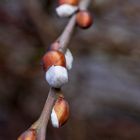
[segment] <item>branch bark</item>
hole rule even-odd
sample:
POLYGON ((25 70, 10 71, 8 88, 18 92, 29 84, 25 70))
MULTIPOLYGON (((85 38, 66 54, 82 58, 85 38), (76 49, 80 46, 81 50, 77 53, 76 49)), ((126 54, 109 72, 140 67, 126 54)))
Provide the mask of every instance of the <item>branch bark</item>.
MULTIPOLYGON (((42 122, 40 127, 40 132, 38 136, 38 140, 45 140, 45 135, 48 122, 51 112, 52 109, 56 98, 57 92, 57 91, 51 88, 49 93, 48 96, 48 97, 43 110, 40 118, 41 122, 42 122)), ((57 40, 58 42, 59 40, 60 46, 60 50, 65 53, 65 52, 72 36, 76 23, 76 15, 74 14, 69 21, 63 32, 57 40)), ((79 4, 79 9, 84 10, 86 10, 87 9, 90 2, 90 0, 81 0, 79 4)))
MULTIPOLYGON (((46 138, 46 130, 50 116, 53 106, 57 97, 57 94, 59 91, 53 88, 50 88, 50 89, 47 100, 46 101, 44 108, 40 116, 40 118, 29 128, 36 129, 38 133, 37 140, 45 140, 46 138)), ((73 33, 75 25, 76 25, 76 15, 74 14, 69 21, 63 32, 57 40, 58 41, 59 41, 60 45, 60 49, 64 54, 67 48, 68 44, 69 43, 73 33)), ((86 10, 91 0, 81 0, 79 4, 79 9, 84 10, 86 10)), ((29 0, 31 1, 33 0, 29 0)))
POLYGON ((46 102, 41 115, 40 118, 40 123, 41 121, 39 128, 40 126, 40 131, 38 136, 38 140, 45 140, 46 132, 47 125, 50 117, 51 112, 55 102, 56 98, 56 93, 57 93, 56 89, 52 88, 50 88, 50 89, 47 100, 46 101, 46 102))

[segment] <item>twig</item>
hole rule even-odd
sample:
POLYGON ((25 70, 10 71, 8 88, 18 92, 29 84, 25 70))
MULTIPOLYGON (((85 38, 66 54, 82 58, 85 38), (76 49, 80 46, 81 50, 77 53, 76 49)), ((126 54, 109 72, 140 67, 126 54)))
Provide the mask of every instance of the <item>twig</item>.
MULTIPOLYGON (((57 40, 58 42, 59 40, 60 46, 60 50, 65 53, 65 52, 67 48, 67 46, 71 38, 72 34, 73 33, 76 22, 76 15, 73 15, 69 21, 63 32, 57 40)), ((45 131, 47 126, 48 120, 50 116, 50 112, 51 114, 50 110, 52 110, 53 106, 53 104, 50 105, 49 96, 51 96, 51 94, 49 94, 44 108, 41 116, 44 116, 41 119, 45 120, 42 122, 44 122, 44 127, 42 127, 41 132, 38 138, 40 138, 37 140, 45 140, 45 136, 44 136, 46 131, 45 131), (46 120, 43 119, 47 118, 46 120)), ((85 8, 86 10, 90 2, 90 0, 81 0, 81 2, 79 4, 79 9, 85 10, 85 8)), ((52 101, 55 101, 55 97, 56 99, 55 95, 53 96, 54 100, 52 101)))
POLYGON ((57 91, 53 88, 50 88, 50 89, 47 100, 46 101, 45 105, 40 118, 41 123, 40 124, 40 128, 41 126, 40 132, 38 136, 38 139, 41 140, 45 140, 46 130, 47 125, 49 120, 53 105, 54 105, 56 99, 56 95, 57 91))
MULTIPOLYGON (((52 91, 51 89, 47 99, 45 106, 41 115, 41 118, 40 118, 42 121, 41 125, 43 125, 43 127, 42 127, 38 137, 38 140, 45 140, 45 137, 46 129, 50 115, 51 111, 53 107, 54 101, 55 103, 56 96, 54 92, 55 92, 57 91, 53 90, 53 97, 51 91, 52 91)), ((58 40, 60 44, 60 48, 64 53, 66 50, 66 49, 71 37, 74 30, 74 29, 76 22, 76 17, 74 14, 69 21, 66 27, 63 32, 57 40, 57 42, 58 40)), ((85 8, 86 10, 90 2, 90 0, 81 0, 80 4, 79 5, 79 9, 85 10, 85 8)))
MULTIPOLYGON (((48 121, 50 117, 51 111, 55 102, 55 99, 56 101, 58 91, 56 89, 52 88, 50 88, 50 89, 47 100, 46 101, 44 108, 38 121, 34 123, 31 127, 32 128, 37 130, 38 131, 38 135, 37 140, 45 140, 46 129, 48 124, 48 121)), ((60 50, 65 53, 65 52, 67 48, 67 46, 71 38, 72 34, 73 33, 76 22, 76 15, 73 15, 69 21, 66 27, 63 32, 57 40, 58 42, 59 40, 60 46, 60 50)), ((79 9, 84 10, 86 10, 91 0, 81 0, 79 4, 79 9)))
POLYGON ((59 40, 60 46, 60 50, 63 52, 65 52, 68 44, 72 35, 72 33, 73 33, 76 21, 76 16, 75 15, 73 16, 72 17, 69 22, 68 24, 61 35, 57 40, 58 42, 59 40))
POLYGON ((57 96, 61 95, 61 93, 62 95, 61 90, 53 88, 50 88, 49 92, 48 97, 45 104, 42 112, 39 118, 30 128, 30 129, 34 129, 37 130, 38 134, 37 136, 37 140, 45 140, 46 135, 44 134, 46 134, 46 130, 47 126, 50 116, 52 109, 57 98, 57 96))

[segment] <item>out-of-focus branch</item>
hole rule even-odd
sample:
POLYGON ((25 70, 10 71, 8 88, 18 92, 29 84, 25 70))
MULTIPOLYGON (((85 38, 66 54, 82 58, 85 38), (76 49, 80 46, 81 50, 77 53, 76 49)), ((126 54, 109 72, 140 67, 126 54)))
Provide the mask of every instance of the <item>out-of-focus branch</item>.
POLYGON ((46 48, 48 44, 48 42, 46 38, 49 36, 49 37, 53 37, 53 32, 55 32, 55 28, 52 25, 49 18, 42 9, 41 2, 40 4, 39 0, 22 0, 26 13, 27 12, 33 23, 36 27, 37 30, 42 42, 46 48))

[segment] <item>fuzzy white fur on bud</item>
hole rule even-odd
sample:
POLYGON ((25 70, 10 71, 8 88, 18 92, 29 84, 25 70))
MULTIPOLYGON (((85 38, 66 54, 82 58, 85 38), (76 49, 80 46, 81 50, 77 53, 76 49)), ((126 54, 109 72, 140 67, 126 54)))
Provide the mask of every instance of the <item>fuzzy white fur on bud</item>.
POLYGON ((68 82, 68 73, 66 68, 61 66, 51 66, 46 73, 46 79, 50 86, 55 88, 59 88, 64 85, 64 84, 68 82))
POLYGON ((58 16, 63 17, 69 17, 70 16, 78 10, 78 8, 79 7, 68 4, 64 4, 60 5, 60 6, 56 8, 56 13, 57 11, 58 16))
POLYGON ((59 128, 59 121, 56 114, 55 110, 53 108, 51 115, 51 120, 53 127, 58 128, 59 128))
POLYGON ((72 68, 73 60, 73 56, 70 50, 68 49, 67 49, 65 54, 66 64, 67 69, 70 70, 72 68))

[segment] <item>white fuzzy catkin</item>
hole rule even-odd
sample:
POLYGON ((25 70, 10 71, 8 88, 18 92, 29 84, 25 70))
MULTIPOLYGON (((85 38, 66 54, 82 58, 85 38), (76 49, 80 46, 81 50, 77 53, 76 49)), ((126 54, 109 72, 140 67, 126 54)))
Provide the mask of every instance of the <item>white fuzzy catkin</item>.
POLYGON ((51 115, 51 122, 53 126, 53 127, 58 128, 59 128, 59 121, 56 114, 54 109, 53 108, 51 115))
POLYGON ((65 54, 66 64, 67 69, 70 70, 72 68, 73 60, 73 56, 70 50, 68 49, 67 49, 65 54))
POLYGON ((64 4, 60 5, 60 6, 56 8, 56 13, 57 11, 58 16, 63 17, 69 17, 70 16, 78 10, 78 8, 79 7, 68 4, 64 4))
POLYGON ((46 79, 50 86, 55 88, 59 88, 64 85, 64 84, 68 82, 68 73, 66 68, 61 66, 51 66, 46 73, 46 79))

